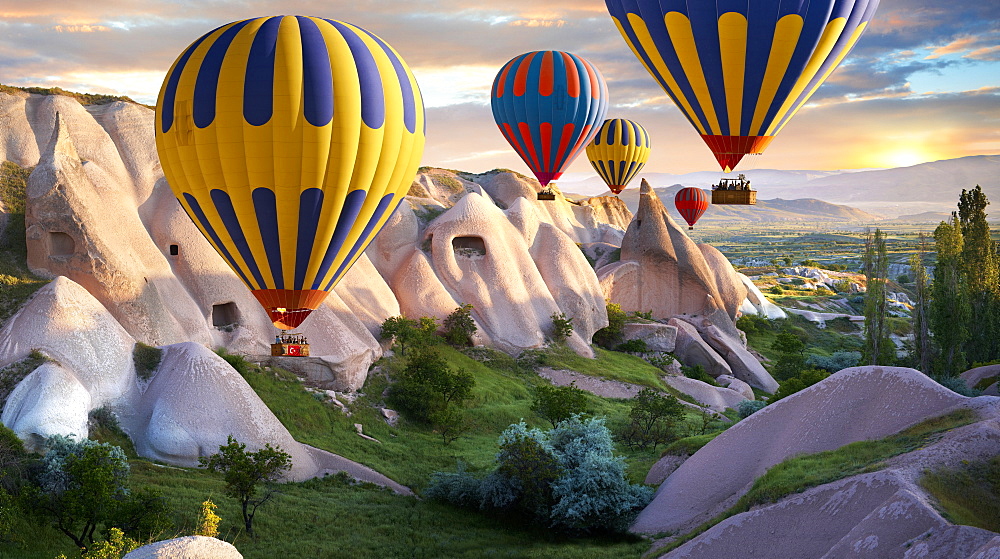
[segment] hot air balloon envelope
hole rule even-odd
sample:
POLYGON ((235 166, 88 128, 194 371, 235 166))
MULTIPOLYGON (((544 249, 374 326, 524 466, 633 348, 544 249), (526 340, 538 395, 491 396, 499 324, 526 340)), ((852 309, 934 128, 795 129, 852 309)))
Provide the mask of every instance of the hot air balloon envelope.
POLYGON ((587 155, 592 165, 614 194, 619 194, 637 174, 649 158, 650 146, 649 135, 640 124, 625 119, 607 119, 602 125, 586 149, 587 155))
POLYGON ((708 144, 723 170, 729 173, 746 154, 762 153, 772 139, 842 61, 865 30, 878 5, 878 0, 813 0, 809 1, 749 0, 690 1, 684 0, 606 0, 606 5, 626 43, 708 144))
POLYGON ((603 77, 593 64, 574 54, 558 51, 537 51, 519 55, 505 64, 498 74, 492 88, 491 101, 494 118, 501 132, 543 186, 559 177, 597 133, 597 127, 604 119, 608 104, 607 86, 603 77))
POLYGON ((339 21, 299 16, 275 16, 229 23, 200 37, 181 54, 165 77, 156 108, 156 144, 165 175, 179 202, 200 230, 256 297, 277 327, 287 330, 299 325, 322 301, 362 252, 405 196, 421 159, 425 139, 423 106, 417 83, 399 55, 381 39, 358 27, 339 21))
POLYGON ((704 213, 707 209, 709 205, 708 198, 703 189, 692 187, 686 187, 678 191, 675 197, 675 207, 688 224, 691 230, 693 226, 704 213))

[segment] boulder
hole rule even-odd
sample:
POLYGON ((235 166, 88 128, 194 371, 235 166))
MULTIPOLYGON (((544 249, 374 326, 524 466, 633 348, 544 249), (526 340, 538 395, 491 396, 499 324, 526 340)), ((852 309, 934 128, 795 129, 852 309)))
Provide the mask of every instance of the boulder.
POLYGON ((726 361, 703 339, 696 328, 687 321, 675 318, 671 318, 667 323, 676 328, 675 354, 681 363, 688 366, 702 365, 710 376, 716 377, 723 375, 733 376, 733 371, 726 361))
MULTIPOLYGON (((716 309, 725 309, 726 303, 718 289, 716 279, 700 249, 673 220, 649 184, 644 179, 640 191, 640 203, 634 218, 629 225, 622 242, 621 262, 604 267, 597 272, 607 298, 621 305, 624 311, 652 312, 653 318, 666 319, 676 315, 708 313, 716 309)), ((732 303, 734 313, 742 298, 732 303)))
POLYGON ((973 388, 984 379, 990 378, 994 381, 985 387, 984 394, 995 396, 1000 395, 998 392, 998 386, 1000 386, 997 381, 1000 380, 1000 364, 994 364, 973 368, 959 375, 969 388, 973 388))
POLYGON ((199 458, 216 453, 230 436, 243 443, 251 450, 262 448, 266 443, 280 448, 292 456, 292 466, 287 479, 299 481, 312 477, 319 469, 309 452, 290 435, 287 430, 260 399, 239 373, 220 357, 201 345, 187 342, 165 347, 161 361, 144 392, 133 407, 117 410, 122 427, 134 441, 137 452, 144 457, 186 467, 197 466, 199 458))
POLYGON ((771 320, 788 318, 782 309, 770 301, 748 277, 740 273, 736 273, 747 290, 747 298, 741 307, 741 311, 745 314, 754 314, 771 320))
POLYGON ((43 452, 46 438, 56 435, 63 435, 77 439, 86 438, 88 434, 88 413, 94 408, 91 396, 73 372, 56 363, 48 362, 42 364, 21 381, 10 394, 4 406, 0 421, 14 432, 24 443, 26 450, 33 452, 43 452))
POLYGON ((623 337, 625 341, 636 339, 644 341, 649 351, 654 352, 674 352, 676 345, 677 331, 677 327, 668 324, 656 323, 639 323, 629 322, 624 325, 623 333, 623 337))
MULTIPOLYGON (((132 352, 135 341, 97 300, 81 286, 65 277, 59 277, 45 286, 0 329, 0 368, 27 357, 32 350, 38 350, 59 365, 44 376, 50 379, 65 373, 73 377, 73 383, 66 379, 55 384, 67 387, 78 384, 88 395, 89 403, 78 422, 86 422, 86 415, 90 410, 130 396, 136 390, 132 352)), ((7 407, 11 407, 15 399, 12 394, 7 407)), ((75 409, 76 405, 66 400, 66 405, 75 409)))
POLYGON ((714 379, 718 384, 735 391, 742 395, 746 400, 755 400, 756 398, 751 386, 747 383, 732 376, 726 375, 720 375, 714 379))
POLYGON ((650 505, 639 514, 632 528, 636 532, 649 534, 687 530, 723 511, 748 490, 754 480, 772 466, 794 455, 834 449, 854 441, 883 438, 925 419, 939 415, 968 400, 943 387, 916 370, 893 367, 868 366, 845 369, 810 387, 766 407, 731 427, 697 452, 663 482, 650 505), (726 476, 720 476, 716 466, 721 463, 727 463, 726 476))
POLYGON ((703 243, 697 245, 716 280, 716 285, 725 309, 731 320, 736 320, 741 303, 747 298, 748 290, 727 258, 714 246, 703 243))
POLYGON ((186 536, 177 538, 155 542, 140 547, 125 555, 122 559, 243 559, 242 555, 233 544, 214 538, 202 536, 186 536))
POLYGON ((594 208, 594 216, 597 221, 608 224, 622 231, 626 229, 633 218, 633 214, 622 200, 616 196, 601 196, 581 199, 577 203, 582 207, 594 208))
POLYGON ((745 349, 743 340, 728 335, 715 325, 709 325, 699 330, 701 336, 725 361, 731 368, 733 376, 755 387, 770 393, 777 392, 778 384, 752 353, 745 349))
MULTIPOLYGON (((1000 431, 996 428, 1000 413, 1000 398, 981 397, 964 401, 934 413, 966 408, 976 412, 978 421, 943 433, 928 445, 889 459, 881 471, 852 476, 787 496, 773 504, 761 506, 729 518, 664 556, 669 559, 759 556, 778 559, 796 559, 801 557, 848 558, 958 559, 992 557, 1000 550, 1000 536, 987 530, 950 524, 932 505, 933 498, 925 493, 918 480, 929 470, 961 468, 966 463, 983 461, 1000 454, 1000 431), (774 545, 775 534, 781 534, 781 545, 774 545)), ((852 396, 835 392, 830 397, 852 396)))
POLYGON ((716 412, 722 412, 729 408, 735 409, 740 402, 748 399, 742 394, 732 389, 714 386, 699 380, 680 376, 664 376, 663 379, 668 385, 677 390, 692 397, 706 407, 716 412))

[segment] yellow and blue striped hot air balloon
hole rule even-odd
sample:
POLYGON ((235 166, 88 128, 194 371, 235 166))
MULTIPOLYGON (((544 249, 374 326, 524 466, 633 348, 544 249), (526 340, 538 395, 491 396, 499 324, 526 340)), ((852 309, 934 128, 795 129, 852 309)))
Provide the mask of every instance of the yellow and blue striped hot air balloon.
POLYGON ((876 0, 606 0, 607 8, 627 44, 708 144, 724 171, 730 172, 746 154, 761 154, 773 138, 849 53, 867 26, 880 1, 876 0))
POLYGON ((650 151, 650 142, 649 135, 643 127, 634 121, 623 119, 607 119, 586 149, 587 156, 593 167, 615 195, 619 194, 638 173, 648 160, 650 151))
POLYGON ((355 261, 404 198, 419 165, 425 141, 424 109, 417 83, 402 58, 383 40, 359 27, 339 21, 299 16, 274 16, 232 22, 206 34, 189 46, 170 68, 159 94, 156 112, 156 142, 164 173, 182 206, 209 241, 254 294, 279 329, 295 328, 317 307, 355 261))

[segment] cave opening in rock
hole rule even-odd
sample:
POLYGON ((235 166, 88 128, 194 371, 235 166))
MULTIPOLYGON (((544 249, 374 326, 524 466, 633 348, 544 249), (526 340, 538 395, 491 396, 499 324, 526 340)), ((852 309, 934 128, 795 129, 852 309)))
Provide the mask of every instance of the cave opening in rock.
POLYGON ((239 324, 239 312, 238 308, 234 302, 228 302, 226 303, 213 305, 212 312, 212 320, 213 326, 221 328, 227 326, 239 324))
POLYGON ((69 235, 62 232, 49 232, 49 247, 51 256, 72 256, 75 252, 75 240, 69 235))
POLYGON ((172 256, 177 256, 179 253, 179 245, 175 244, 170 244, 169 247, 169 254, 172 256))
POLYGON ((482 256, 487 254, 484 239, 478 236, 453 237, 452 244, 453 248, 456 254, 460 255, 469 256, 477 255, 482 256))

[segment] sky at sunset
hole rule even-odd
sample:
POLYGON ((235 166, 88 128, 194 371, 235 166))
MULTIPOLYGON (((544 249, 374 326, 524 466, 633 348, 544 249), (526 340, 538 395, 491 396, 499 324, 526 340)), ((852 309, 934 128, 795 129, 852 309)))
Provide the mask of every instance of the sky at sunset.
MULTIPOLYGON (((570 51, 593 61, 608 81, 612 103, 607 116, 629 118, 642 123, 651 135, 653 151, 646 171, 676 173, 719 169, 705 144, 626 46, 601 0, 508 0, 501 2, 458 0, 191 1, 71 0, 0 0, 0 83, 18 86, 55 86, 74 91, 127 95, 140 102, 153 105, 165 72, 184 48, 205 32, 230 21, 266 15, 302 14, 342 20, 364 27, 392 44, 412 68, 424 94, 429 134, 423 164, 477 172, 502 167, 529 172, 495 127, 489 104, 489 91, 496 73, 505 62, 524 51, 553 49, 570 51)), ((751 167, 782 169, 842 169, 903 166, 960 156, 1000 153, 1000 1, 883 0, 871 26, 852 53, 751 167)), ((591 170, 583 157, 569 169, 577 174, 591 170)))

